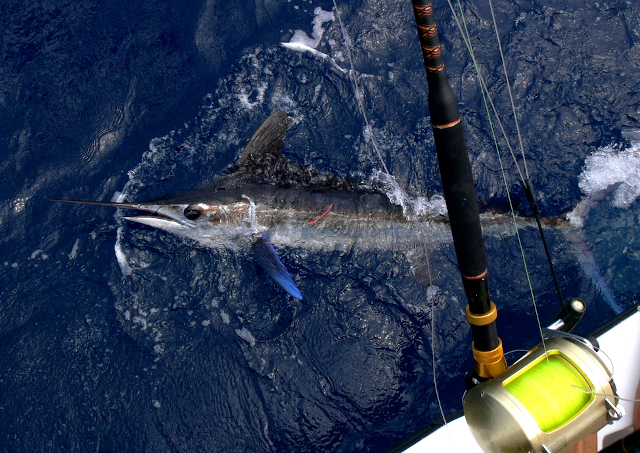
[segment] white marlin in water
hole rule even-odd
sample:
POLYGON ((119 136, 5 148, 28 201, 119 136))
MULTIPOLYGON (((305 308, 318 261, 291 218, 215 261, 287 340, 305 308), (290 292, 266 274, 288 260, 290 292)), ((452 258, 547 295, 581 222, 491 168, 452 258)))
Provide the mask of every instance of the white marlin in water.
MULTIPOLYGON (((54 200, 74 203, 113 207, 145 211, 145 215, 129 216, 125 219, 163 230, 195 241, 209 248, 227 247, 234 243, 251 248, 258 263, 291 296, 302 300, 302 295, 272 245, 302 245, 310 249, 337 248, 348 250, 355 245, 376 249, 387 243, 405 252, 419 281, 424 284, 430 284, 427 259, 427 241, 431 250, 438 244, 452 241, 444 209, 438 214, 417 213, 406 215, 402 206, 392 201, 382 188, 318 172, 291 161, 282 155, 283 139, 293 120, 285 112, 277 111, 269 116, 248 141, 237 163, 226 176, 218 177, 198 189, 173 196, 145 202, 107 202, 64 200, 54 200), (428 222, 428 230, 415 231, 424 221, 428 222)), ((484 234, 509 235, 507 224, 510 217, 498 214, 482 214, 484 234)), ((531 220, 520 219, 522 226, 531 226, 531 220)))

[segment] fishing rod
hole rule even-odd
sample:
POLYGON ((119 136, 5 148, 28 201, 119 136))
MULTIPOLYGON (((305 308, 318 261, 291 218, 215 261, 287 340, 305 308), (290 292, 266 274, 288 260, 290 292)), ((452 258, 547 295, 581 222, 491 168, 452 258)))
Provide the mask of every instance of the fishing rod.
MULTIPOLYGON (((550 335, 514 364, 507 368, 502 345, 496 328, 497 307, 490 297, 487 262, 479 218, 479 211, 465 139, 456 98, 449 84, 431 0, 412 0, 425 66, 429 91, 428 102, 436 150, 453 239, 464 288, 468 300, 467 319, 471 326, 473 341, 474 370, 466 376, 468 390, 464 398, 464 411, 468 426, 479 445, 488 453, 524 451, 536 453, 555 453, 563 450, 606 425, 623 417, 611 372, 596 352, 597 346, 582 338, 565 332, 575 325, 569 312, 566 319, 560 319, 550 335)), ((578 298, 567 304, 584 313, 584 306, 578 298)), ((526 194, 535 200, 534 192, 526 194)))
POLYGON ((463 284, 468 301, 467 318, 471 326, 473 340, 472 347, 475 365, 472 379, 485 380, 501 375, 507 368, 502 345, 496 328, 497 308, 490 298, 487 262, 479 216, 479 211, 464 133, 457 102, 448 80, 431 0, 412 0, 425 66, 429 91, 428 102, 433 132, 445 199, 448 211, 453 239, 463 284))

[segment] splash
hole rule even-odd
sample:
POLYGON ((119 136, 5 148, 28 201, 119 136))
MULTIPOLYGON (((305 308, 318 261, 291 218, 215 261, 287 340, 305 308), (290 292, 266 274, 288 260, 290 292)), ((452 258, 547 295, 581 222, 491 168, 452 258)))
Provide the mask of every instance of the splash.
POLYGON ((620 208, 628 208, 640 195, 640 141, 632 142, 630 147, 622 151, 617 150, 610 146, 597 151, 585 160, 585 169, 580 177, 579 187, 588 197, 612 187, 613 205, 620 208))
POLYGON ((610 146, 599 149, 585 160, 585 166, 579 177, 579 186, 585 196, 567 216, 568 220, 577 227, 582 228, 591 211, 598 203, 611 196, 611 204, 618 208, 627 209, 635 202, 640 195, 640 141, 634 140, 628 148, 620 150, 610 146))
POLYGON ((404 217, 410 220, 422 218, 432 218, 443 217, 447 215, 447 210, 444 198, 440 195, 435 195, 431 197, 419 196, 411 195, 400 186, 394 176, 382 171, 374 171, 370 179, 373 186, 378 187, 382 190, 392 203, 402 207, 404 217))

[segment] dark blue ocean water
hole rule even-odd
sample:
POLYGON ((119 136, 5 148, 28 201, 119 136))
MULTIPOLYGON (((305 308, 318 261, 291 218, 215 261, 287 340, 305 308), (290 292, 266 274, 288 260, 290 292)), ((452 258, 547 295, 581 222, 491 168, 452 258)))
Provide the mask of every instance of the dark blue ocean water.
MULTIPOLYGON (((299 303, 288 296, 256 265, 249 251, 232 247, 211 251, 168 234, 126 222, 111 209, 51 203, 49 197, 110 201, 115 195, 146 200, 196 187, 232 166, 249 136, 273 110, 283 109, 295 119, 283 152, 293 160, 318 170, 365 180, 383 169, 373 143, 400 187, 430 203, 441 189, 430 129, 425 76, 410 1, 339 1, 342 31, 332 1, 275 0, 177 3, 166 1, 92 2, 3 0, 0 18, 0 174, 0 450, 9 452, 66 451, 240 452, 245 451, 382 451, 439 416, 432 375, 432 345, 444 412, 460 410, 464 374, 470 367, 470 333, 463 314, 465 303, 452 244, 446 241, 427 256, 433 284, 426 288, 415 277, 405 251, 384 240, 378 249, 330 250, 312 254, 302 246, 278 250, 306 298, 299 303), (311 46, 314 51, 280 45, 291 41, 311 46)), ((578 331, 584 334, 638 299, 640 250, 640 5, 634 2, 538 1, 496 1, 495 8, 530 167, 544 216, 554 218, 573 212, 574 223, 546 230, 564 295, 584 297, 590 308, 578 331)), ((451 83, 459 99, 482 210, 506 210, 506 195, 473 68, 446 2, 437 1, 436 8, 451 83)), ((493 300, 500 306, 499 331, 507 350, 531 347, 540 340, 517 242, 507 224, 486 232, 493 300)), ((514 128, 487 4, 474 0, 463 5, 483 75, 512 136, 514 128)), ((521 234, 542 323, 550 323, 559 306, 537 234, 525 227, 521 234)), ((519 216, 530 215, 512 162, 505 157, 509 184, 519 216)))

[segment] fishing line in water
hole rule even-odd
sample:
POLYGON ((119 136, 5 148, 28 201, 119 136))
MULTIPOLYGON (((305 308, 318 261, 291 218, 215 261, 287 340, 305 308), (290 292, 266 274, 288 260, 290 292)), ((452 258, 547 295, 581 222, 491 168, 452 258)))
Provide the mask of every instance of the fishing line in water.
MULTIPOLYGON (((547 351, 536 301, 530 274, 527 264, 525 253, 518 227, 515 211, 509 189, 506 175, 493 124, 487 102, 488 91, 483 83, 481 83, 481 91, 489 123, 492 136, 501 170, 503 181, 509 204, 514 225, 515 232, 521 253, 524 269, 528 284, 537 323, 544 350, 547 351)), ((464 32, 455 13, 451 0, 447 0, 461 32, 473 62, 479 81, 483 80, 476 60, 462 7, 460 0, 458 0, 458 4, 462 21, 464 25, 464 32)), ((520 172, 519 166, 518 171, 520 172)))
MULTIPOLYGON (((450 432, 439 393, 437 382, 436 357, 435 340, 436 323, 435 322, 435 303, 436 295, 434 291, 429 297, 428 289, 434 285, 430 285, 427 289, 427 295, 430 299, 431 329, 431 337, 432 369, 432 376, 434 385, 434 389, 441 416, 445 427, 455 451, 457 451, 452 433, 450 432)), ((427 266, 427 272, 430 283, 432 280, 431 270, 427 252, 426 241, 424 235, 423 228, 418 224, 422 243, 425 254, 425 259, 427 266)))
MULTIPOLYGON (((364 105, 363 94, 360 90, 357 80, 357 76, 354 67, 351 49, 351 40, 343 24, 337 4, 335 0, 333 0, 334 7, 344 41, 350 65, 350 70, 349 74, 352 82, 359 108, 364 119, 366 130, 370 137, 373 148, 374 147, 385 173, 391 175, 385 163, 380 149, 368 119, 364 105)), ((455 445, 452 434, 449 430, 437 384, 436 356, 435 343, 435 294, 431 294, 430 299, 431 327, 431 336, 432 374, 435 394, 442 419, 453 446, 456 451, 455 445)), ((427 253, 426 241, 424 237, 424 233, 422 228, 417 228, 420 232, 423 247, 426 257, 427 253)), ((431 270, 429 260, 425 258, 429 281, 432 281, 431 270)), ((325 212, 320 218, 326 214, 325 212)))
POLYGON ((509 79, 505 60, 501 44, 493 7, 492 0, 488 0, 493 21, 496 38, 503 67, 504 74, 506 81, 513 115, 522 156, 523 164, 525 171, 526 178, 529 179, 529 175, 520 129, 518 119, 509 79))
POLYGON ((363 92, 361 92, 357 81, 357 77, 353 62, 351 50, 351 40, 342 22, 336 0, 333 0, 334 7, 344 41, 350 65, 349 75, 351 79, 360 111, 364 118, 366 130, 370 137, 371 143, 377 154, 384 171, 388 175, 390 175, 389 171, 384 161, 380 148, 374 135, 373 130, 368 120, 364 105, 363 92))
MULTIPOLYGON (((504 128, 504 126, 487 88, 483 77, 478 68, 472 48, 468 30, 466 35, 452 5, 451 0, 447 0, 453 15, 454 19, 473 62, 481 89, 484 98, 486 92, 486 98, 491 106, 497 123, 500 128, 506 144, 509 150, 518 173, 523 184, 525 183, 525 178, 521 170, 507 134, 504 128)), ((458 2, 463 19, 464 17, 460 3, 458 2)), ((466 28, 466 21, 465 23, 465 30, 466 28)))
POLYGON ((528 200, 535 214, 541 238, 557 293, 561 304, 564 306, 564 302, 560 286, 542 227, 541 222, 541 215, 535 199, 535 194, 528 170, 526 158, 517 114, 505 60, 501 44, 496 20, 493 7, 492 0, 488 0, 492 16, 493 23, 505 78, 507 85, 514 120, 517 132, 518 139, 522 155, 523 164, 525 171, 526 179, 524 182, 524 189, 528 200))
MULTIPOLYGON (((564 301, 558 280, 542 226, 541 215, 535 197, 535 192, 529 174, 518 119, 503 52, 498 32, 497 24, 491 0, 489 1, 495 33, 508 90, 513 117, 515 123, 525 171, 525 176, 521 172, 514 152, 507 137, 503 126, 477 64, 473 50, 461 2, 458 0, 458 5, 464 28, 464 33, 450 0, 447 0, 474 64, 481 90, 496 149, 498 146, 487 104, 487 98, 491 105, 497 122, 501 129, 505 140, 520 176, 526 196, 535 215, 541 239, 559 299, 560 303, 564 306, 564 301)), ((508 188, 503 164, 500 162, 501 169, 507 192, 508 188)), ((501 160, 500 155, 497 156, 501 160)), ((536 309, 534 301, 534 309, 536 309)))
MULTIPOLYGON (((354 67, 351 49, 351 41, 342 21, 336 0, 333 0, 334 7, 342 33, 350 65, 350 70, 349 74, 352 82, 359 108, 364 119, 367 132, 370 136, 371 142, 377 154, 385 173, 391 175, 385 163, 380 149, 368 119, 364 105, 363 94, 360 90, 357 80, 357 76, 354 67)), ((431 327, 431 336, 432 374, 435 394, 442 419, 455 450, 455 445, 452 434, 450 433, 440 396, 437 384, 436 355, 435 344, 435 294, 431 294, 430 299, 431 327)), ((423 248, 427 257, 427 251, 426 242, 422 228, 417 228, 420 232, 423 248)), ((425 258, 429 282, 432 278, 429 260, 425 258)), ((325 212, 320 218, 326 214, 325 212)))

